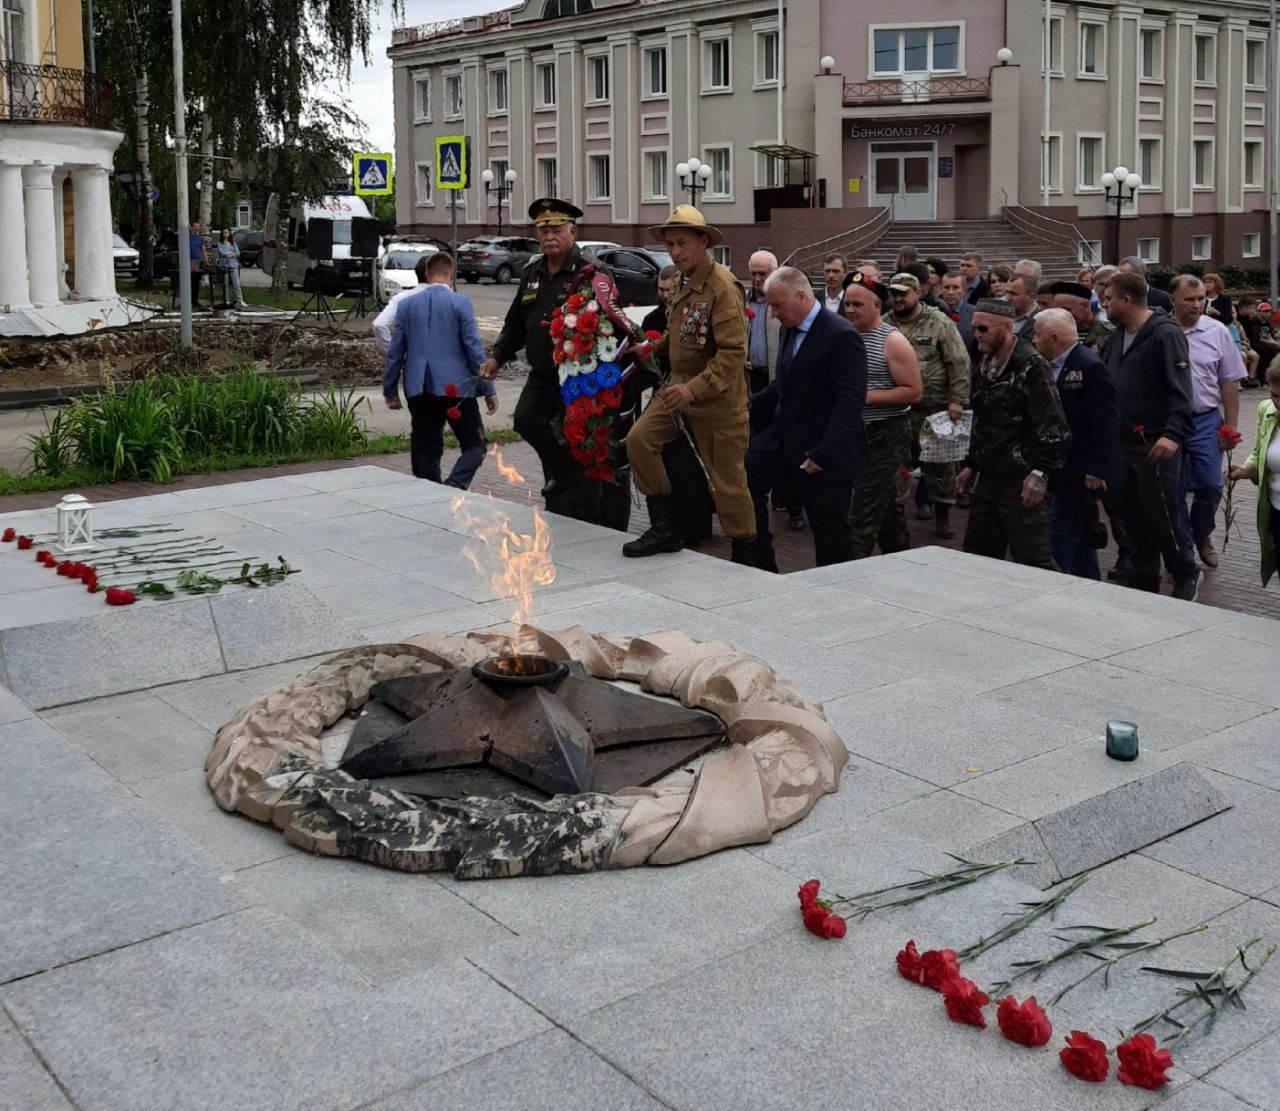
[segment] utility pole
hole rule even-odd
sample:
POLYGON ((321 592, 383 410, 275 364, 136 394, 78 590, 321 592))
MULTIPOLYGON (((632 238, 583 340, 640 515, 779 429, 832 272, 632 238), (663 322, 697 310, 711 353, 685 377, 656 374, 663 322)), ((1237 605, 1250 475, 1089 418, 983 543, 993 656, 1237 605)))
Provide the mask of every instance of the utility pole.
POLYGON ((1045 0, 1044 7, 1043 56, 1043 65, 1042 170, 1041 203, 1046 208, 1049 204, 1051 161, 1051 139, 1050 135, 1051 117, 1052 24, 1051 13, 1051 0, 1045 0))
POLYGON ((1280 201, 1280 131, 1275 126, 1277 107, 1280 103, 1280 86, 1277 81, 1280 76, 1280 46, 1277 42, 1277 0, 1270 0, 1268 47, 1269 99, 1268 118, 1273 121, 1273 126, 1268 129, 1269 155, 1268 225, 1269 239, 1269 293, 1272 306, 1276 306, 1280 291, 1278 287, 1278 245, 1277 206, 1280 201))
POLYGON ((190 251, 181 249, 185 238, 189 244, 189 205, 187 165, 181 0, 171 0, 173 71, 175 106, 176 208, 178 250, 177 254, 180 310, 180 341, 182 350, 187 351, 192 348, 192 297, 190 251))

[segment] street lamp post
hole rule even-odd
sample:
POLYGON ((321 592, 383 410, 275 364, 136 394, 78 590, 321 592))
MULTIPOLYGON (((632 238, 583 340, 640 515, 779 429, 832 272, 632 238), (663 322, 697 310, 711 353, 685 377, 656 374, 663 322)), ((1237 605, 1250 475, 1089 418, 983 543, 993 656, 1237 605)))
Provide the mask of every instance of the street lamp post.
POLYGON ((679 163, 676 167, 676 172, 682 187, 688 190, 690 204, 696 208, 699 193, 704 192, 712 175, 712 168, 696 157, 691 157, 688 161, 679 163))
POLYGON ((1101 174, 1100 183, 1104 190, 1104 200, 1108 206, 1114 205, 1115 215, 1113 238, 1113 259, 1117 265, 1120 260, 1120 245, 1121 211, 1124 205, 1131 204, 1136 205, 1136 196, 1142 183, 1141 176, 1123 166, 1117 166, 1114 170, 1101 174))
POLYGON ((491 169, 486 169, 480 174, 486 196, 486 207, 488 195, 492 191, 496 193, 497 201, 497 224, 498 236, 502 235, 502 208, 504 201, 509 198, 519 174, 513 169, 506 169, 502 179, 495 184, 495 175, 491 169))

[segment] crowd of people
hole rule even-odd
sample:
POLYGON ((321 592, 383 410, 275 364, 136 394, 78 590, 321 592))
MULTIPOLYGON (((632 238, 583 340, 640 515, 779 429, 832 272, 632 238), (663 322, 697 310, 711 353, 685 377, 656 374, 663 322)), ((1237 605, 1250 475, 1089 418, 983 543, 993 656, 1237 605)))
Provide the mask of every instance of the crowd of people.
MULTIPOLYGON (((972 250, 953 263, 905 248, 888 269, 875 260, 827 256, 819 284, 764 249, 751 255, 745 287, 711 255, 722 234, 693 206, 681 205, 649 233, 673 258, 659 278, 659 306, 638 330, 621 315, 609 275, 575 246, 580 209, 548 197, 529 209, 543 251, 527 267, 501 333, 487 358, 468 334, 446 360, 433 339, 413 341, 424 312, 393 316, 384 393, 396 405, 402 376, 415 418, 415 472, 439 481, 440 431, 461 407, 413 402, 412 388, 450 399, 471 380, 487 395, 499 366, 523 348, 531 369, 515 413, 515 427, 541 457, 548 509, 626 530, 632 481, 647 501, 650 528, 622 546, 627 557, 651 557, 706 538, 712 506, 738 563, 776 571, 771 518, 781 512, 791 529, 811 532, 818 566, 908 548, 907 512, 931 521, 939 539, 953 538, 952 506, 968 505, 964 550, 1098 580, 1101 552, 1115 542, 1116 558, 1107 578, 1139 590, 1158 591, 1167 570, 1175 597, 1195 600, 1205 568, 1219 565, 1214 540, 1224 486, 1223 454, 1236 444, 1240 391, 1266 384, 1253 453, 1225 479, 1257 482, 1263 583, 1273 574, 1280 531, 1280 436, 1274 435, 1280 394, 1280 333, 1272 330, 1269 307, 1246 295, 1233 304, 1218 275, 1178 275, 1167 292, 1150 287, 1138 257, 1050 282, 1035 259, 993 265, 972 250), (594 372, 566 389, 567 376, 597 367, 595 356, 565 339, 565 322, 598 315, 623 369, 608 407, 595 399, 594 372), (595 415, 593 453, 565 439, 570 422, 581 435, 580 412, 595 415)), ((465 423, 469 447, 480 419, 472 401, 465 423)), ((475 468, 466 465, 449 480, 464 488, 475 468)), ((449 317, 466 327, 467 310, 450 302, 449 317)))

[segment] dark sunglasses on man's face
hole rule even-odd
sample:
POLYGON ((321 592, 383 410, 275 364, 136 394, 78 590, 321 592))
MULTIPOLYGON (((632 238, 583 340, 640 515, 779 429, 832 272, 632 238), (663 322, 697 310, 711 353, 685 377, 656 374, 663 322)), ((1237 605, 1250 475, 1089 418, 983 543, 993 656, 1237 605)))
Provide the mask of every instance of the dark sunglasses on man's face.
POLYGON ((985 334, 991 330, 991 326, 983 324, 974 324, 972 327, 972 331, 976 334, 985 334))

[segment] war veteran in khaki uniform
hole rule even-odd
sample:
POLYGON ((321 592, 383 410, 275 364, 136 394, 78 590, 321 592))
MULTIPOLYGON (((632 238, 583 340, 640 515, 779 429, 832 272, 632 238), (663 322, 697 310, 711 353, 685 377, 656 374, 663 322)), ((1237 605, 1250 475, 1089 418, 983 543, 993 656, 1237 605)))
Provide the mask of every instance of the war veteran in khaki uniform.
POLYGON ((684 538, 672 504, 671 485, 662 457, 662 447, 683 435, 675 420, 677 412, 683 416, 714 486, 713 497, 724 534, 732 540, 734 561, 750 564, 756 530, 753 504, 748 490, 744 459, 749 437, 746 362, 749 345, 742 289, 729 270, 713 260, 708 253, 723 237, 693 206, 679 205, 663 225, 650 228, 651 238, 664 243, 681 275, 668 300, 668 333, 655 346, 655 353, 666 356, 672 368, 669 382, 655 393, 655 397, 627 437, 627 452, 637 488, 646 495, 652 527, 641 537, 623 546, 624 555, 636 557, 680 550, 684 538))

